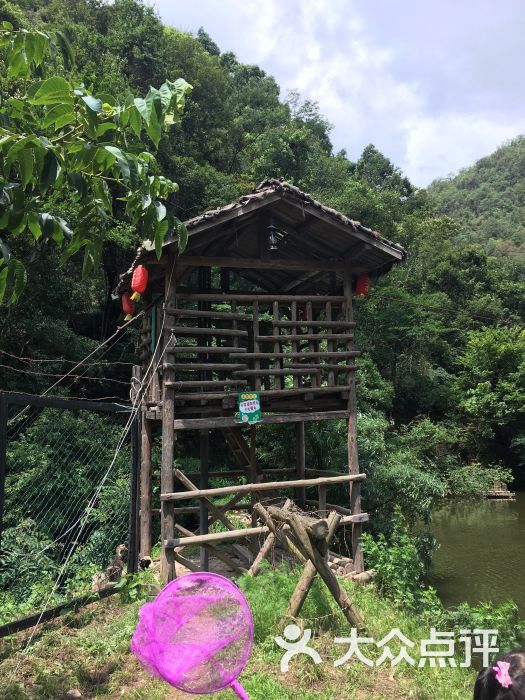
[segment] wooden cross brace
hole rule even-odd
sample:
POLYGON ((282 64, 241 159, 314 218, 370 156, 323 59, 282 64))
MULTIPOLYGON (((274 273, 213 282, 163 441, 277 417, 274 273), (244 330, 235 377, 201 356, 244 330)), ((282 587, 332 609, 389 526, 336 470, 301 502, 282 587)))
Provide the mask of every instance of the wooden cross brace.
POLYGON ((358 629, 363 629, 364 625, 362 617, 333 572, 328 566, 327 557, 330 542, 334 536, 342 516, 333 510, 325 523, 327 527, 324 535, 322 534, 324 529, 318 521, 313 528, 304 517, 296 513, 290 513, 287 508, 277 508, 273 507, 267 510, 258 502, 253 508, 275 536, 304 566, 303 572, 289 603, 286 613, 287 617, 297 617, 302 607, 316 575, 319 574, 350 624, 358 629), (275 527, 275 520, 284 522, 290 526, 290 530, 286 531, 280 530, 275 527))

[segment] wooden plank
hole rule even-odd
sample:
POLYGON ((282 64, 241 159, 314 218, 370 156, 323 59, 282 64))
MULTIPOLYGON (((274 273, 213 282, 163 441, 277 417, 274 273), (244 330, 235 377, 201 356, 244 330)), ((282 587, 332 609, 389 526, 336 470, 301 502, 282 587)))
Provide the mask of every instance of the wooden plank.
POLYGON ((321 260, 317 261, 312 259, 308 260, 276 258, 265 260, 258 258, 200 256, 184 255, 179 257, 178 262, 180 266, 203 267, 225 267, 234 269, 286 270, 315 271, 319 272, 332 271, 343 271, 347 264, 344 260, 321 260))
MULTIPOLYGON (((361 353, 356 350, 348 351, 344 350, 331 352, 325 352, 321 351, 317 352, 299 351, 285 352, 275 353, 270 351, 257 353, 251 352, 247 352, 243 353, 242 358, 237 356, 238 351, 236 350, 229 353, 230 359, 261 359, 277 357, 284 358, 303 358, 308 359, 312 358, 341 359, 352 357, 359 357, 361 353)), ((291 342, 293 347, 294 341, 291 342)))
MULTIPOLYGON (((325 365, 320 364, 301 367, 297 365, 278 370, 274 369, 242 370, 237 370, 233 372, 234 376, 258 377, 261 376, 279 376, 308 375, 317 374, 323 369, 328 369, 325 365)), ((341 372, 350 372, 355 371, 355 367, 350 365, 343 366, 337 365, 331 365, 331 369, 336 369, 341 372)), ((286 393, 295 391, 292 389, 282 389, 286 393)), ((311 389, 311 387, 303 387, 306 392, 311 389)), ((274 392, 278 390, 266 390, 274 392)), ((312 387, 314 388, 323 388, 321 387, 312 387)))
POLYGON ((322 304, 329 301, 335 304, 341 304, 345 302, 345 296, 323 295, 292 295, 270 294, 236 293, 224 293, 219 290, 212 290, 208 293, 201 293, 196 290, 192 290, 185 288, 181 288, 177 293, 178 299, 186 299, 194 301, 226 302, 235 301, 247 304, 257 301, 262 305, 266 304, 270 305, 275 301, 290 303, 294 302, 303 303, 309 302, 322 304))
POLYGON ((336 327, 347 328, 355 328, 355 322, 324 320, 290 321, 282 320, 272 324, 278 327, 291 328, 309 327, 332 328, 336 327))
MULTIPOLYGON (((262 416, 262 424, 268 424, 293 423, 304 421, 339 420, 347 418, 347 410, 342 411, 332 411, 278 414, 267 414, 262 416)), ((234 427, 241 427, 239 419, 233 416, 221 416, 223 417, 203 418, 189 418, 175 419, 174 424, 176 430, 190 430, 199 429, 202 427, 219 428, 234 427)))
POLYGON ((342 385, 341 386, 312 388, 310 387, 304 387, 300 389, 267 390, 261 390, 259 393, 264 397, 291 397, 301 395, 307 395, 312 394, 312 396, 320 394, 330 394, 342 392, 346 392, 349 387, 342 385))
POLYGON ((282 342, 293 341, 320 341, 325 340, 348 341, 353 339, 353 334, 317 334, 313 333, 311 334, 302 334, 297 336, 291 335, 260 335, 256 337, 257 341, 262 342, 275 342, 276 339, 282 342))
MULTIPOLYGON (((207 346, 185 345, 179 345, 172 348, 174 354, 220 354, 229 355, 230 353, 241 354, 245 353, 246 349, 234 345, 232 346, 207 346)), ((232 340, 235 342, 236 338, 232 340)))
POLYGON ((304 486, 306 488, 345 483, 360 482, 366 479, 366 475, 363 472, 358 474, 343 474, 337 477, 322 477, 311 479, 304 479, 287 481, 265 482, 253 484, 244 484, 208 489, 199 489, 198 491, 186 492, 166 492, 161 494, 161 501, 173 501, 186 500, 194 498, 206 498, 232 494, 251 493, 255 491, 263 491, 285 489, 291 489, 304 486))
POLYGON ((167 311, 176 317, 197 318, 205 318, 231 321, 236 320, 250 322, 251 318, 245 314, 236 313, 228 311, 227 312, 221 311, 209 311, 168 307, 167 311))
POLYGON ((170 326, 166 329, 177 335, 190 335, 219 336, 227 336, 248 337, 248 331, 238 329, 210 328, 202 328, 191 326, 170 326))
POLYGON ((205 371, 227 371, 238 370, 246 366, 245 364, 225 363, 196 363, 191 361, 187 363, 170 363, 170 369, 182 371, 202 370, 205 371))
POLYGON ((201 381, 197 380, 193 381, 182 381, 166 382, 167 386, 174 386, 172 387, 178 390, 191 389, 198 389, 217 388, 229 386, 236 387, 245 385, 245 381, 241 380, 226 379, 221 380, 217 380, 205 380, 201 381))

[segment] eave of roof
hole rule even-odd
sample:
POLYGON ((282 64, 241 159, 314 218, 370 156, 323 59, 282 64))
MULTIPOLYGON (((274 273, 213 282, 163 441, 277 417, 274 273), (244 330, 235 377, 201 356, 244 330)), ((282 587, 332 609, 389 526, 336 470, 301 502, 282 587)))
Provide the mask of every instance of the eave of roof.
MULTIPOLYGON (((389 266, 406 258, 406 251, 402 246, 387 239, 377 232, 333 209, 324 205, 297 187, 285 181, 276 179, 267 179, 262 182, 251 193, 241 196, 238 201, 203 213, 184 222, 188 232, 189 240, 204 230, 218 226, 222 223, 269 204, 273 201, 282 200, 288 201, 303 208, 305 212, 309 211, 329 224, 334 225, 340 230, 347 230, 369 243, 372 248, 379 248, 391 258, 389 266)), ((154 249, 153 242, 145 241, 138 249, 134 261, 128 270, 122 276, 116 291, 120 289, 123 281, 130 276, 138 263, 143 261, 154 249)), ((164 241, 163 248, 177 244, 176 238, 170 237, 164 241)))

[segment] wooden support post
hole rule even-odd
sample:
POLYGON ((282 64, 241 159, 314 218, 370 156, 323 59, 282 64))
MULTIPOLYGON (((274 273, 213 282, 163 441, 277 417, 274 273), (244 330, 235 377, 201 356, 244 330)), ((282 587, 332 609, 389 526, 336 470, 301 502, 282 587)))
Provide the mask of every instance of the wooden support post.
POLYGON ((151 519, 152 499, 151 495, 152 451, 152 423, 146 417, 145 406, 141 413, 141 454, 140 477, 140 545, 139 550, 141 558, 151 556, 152 541, 151 528, 151 519))
MULTIPOLYGON (((295 429, 296 437, 296 471, 298 479, 304 479, 306 466, 305 457, 305 425, 303 421, 296 423, 295 429)), ((295 495, 297 503, 304 510, 306 498, 306 489, 303 487, 299 487, 296 491, 295 495)))
MULTIPOLYGON (((207 489, 209 486, 209 480, 208 476, 209 468, 209 430, 205 429, 200 431, 200 479, 199 483, 200 489, 207 489)), ((201 499, 200 504, 200 525, 199 529, 201 534, 208 534, 208 509, 206 499, 201 499)), ((208 549, 204 547, 200 547, 200 565, 202 571, 209 571, 209 562, 208 549)))
MULTIPOLYGON (((236 530, 236 526, 226 517, 225 513, 229 507, 242 498, 242 494, 236 496, 232 499, 224 506, 219 507, 214 505, 208 498, 201 498, 201 506, 199 506, 199 512, 201 515, 201 507, 204 503, 206 507, 206 512, 210 511, 213 518, 207 519, 203 529, 203 524, 202 520, 197 534, 207 534, 209 530, 209 525, 216 520, 219 520, 228 530, 232 531, 236 530)), ((178 480, 191 491, 197 491, 199 490, 191 480, 178 469, 174 473, 178 480)), ((248 563, 250 561, 242 549, 239 545, 234 544, 232 547, 239 557, 243 559, 248 563)), ((175 527, 181 531, 179 526, 175 527)), ((195 533, 188 533, 192 536, 195 533)))
MULTIPOLYGON (((259 552, 252 564, 248 572, 249 576, 255 576, 258 572, 265 557, 269 555, 275 544, 276 538, 275 533, 271 532, 268 535, 259 552)), ((292 501, 288 498, 282 509, 288 511, 291 506, 292 501)))
POLYGON ((261 503, 257 503, 255 506, 255 510, 257 514, 265 524, 271 533, 273 533, 277 541, 295 557, 299 562, 304 564, 307 560, 301 552, 287 536, 283 530, 285 528, 279 529, 277 528, 271 516, 261 503))
MULTIPOLYGON (((317 573, 317 570, 312 561, 307 561, 300 579, 289 602, 286 614, 287 617, 296 618, 300 612, 317 573)), ((328 534, 326 539, 327 549, 337 530, 338 520, 336 513, 332 512, 328 519, 328 534)))
POLYGON ((321 485, 318 487, 319 509, 319 513, 320 517, 326 517, 327 511, 327 489, 326 485, 321 485))
MULTIPOLYGON (((256 426, 252 425, 250 428, 250 481, 253 485, 258 482, 257 469, 256 446, 256 426)), ((257 516, 253 509, 254 504, 258 501, 258 497, 256 492, 252 492, 250 495, 252 507, 251 510, 251 515, 252 527, 255 527, 257 522, 257 516)))
MULTIPOLYGON (((357 405, 356 394, 355 373, 351 372, 346 379, 349 387, 348 408, 348 466, 350 474, 355 475, 359 473, 359 466, 357 442, 357 405)), ((357 522, 352 524, 352 554, 356 572, 360 573, 364 571, 364 560, 361 542, 362 528, 362 523, 357 522)), ((353 322, 352 285, 352 274, 350 268, 346 268, 344 275, 345 321, 353 322)), ((361 514, 361 484, 350 482, 350 507, 353 515, 361 514)), ((347 350, 354 350, 353 341, 348 341, 347 350)))
MULTIPOLYGON (((292 516, 290 524, 297 541, 297 545, 302 552, 313 564, 344 614, 350 624, 358 629, 363 629, 363 621, 357 609, 348 596, 345 590, 339 583, 335 575, 329 567, 323 556, 311 542, 306 531, 297 517, 292 516)), ((339 521, 341 518, 340 514, 333 514, 339 521)))
MULTIPOLYGON (((175 432, 174 427, 175 390, 172 385, 167 385, 167 381, 174 382, 174 369, 166 368, 163 373, 162 402, 162 446, 161 469, 161 492, 173 492, 174 481, 173 472, 175 432)), ((173 503, 162 501, 161 506, 161 533, 162 545, 160 565, 160 572, 161 584, 165 584, 176 577, 174 554, 173 549, 165 546, 166 541, 174 538, 174 512, 173 503)), ((175 307, 175 274, 176 260, 175 256, 171 256, 165 271, 165 306, 175 307)), ((174 357, 169 348, 173 341, 169 327, 173 325, 174 315, 166 310, 164 317, 164 345, 166 349, 164 357, 166 362, 174 362, 174 357)))

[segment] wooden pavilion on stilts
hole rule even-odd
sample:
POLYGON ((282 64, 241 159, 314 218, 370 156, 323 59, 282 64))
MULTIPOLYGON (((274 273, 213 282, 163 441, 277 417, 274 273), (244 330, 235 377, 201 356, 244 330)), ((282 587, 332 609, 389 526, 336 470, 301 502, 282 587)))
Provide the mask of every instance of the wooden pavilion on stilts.
POLYGON ((207 568, 209 551, 239 571, 258 566, 265 553, 238 545, 262 534, 274 537, 263 497, 280 492, 292 497, 302 511, 338 512, 337 525, 351 525, 353 570, 358 573, 364 569, 360 540, 363 524, 368 518, 361 508, 361 484, 356 437, 356 406, 355 361, 359 354, 354 344, 353 291, 360 276, 383 274, 406 255, 403 249, 372 230, 323 205, 294 186, 279 180, 268 180, 238 201, 187 220, 188 244, 180 255, 176 238, 165 240, 159 260, 148 241, 140 248, 131 269, 121 277, 120 290, 128 288, 132 271, 139 263, 149 270, 140 347, 141 370, 144 387, 141 409, 140 554, 145 557, 151 554, 152 520, 159 514, 152 511, 152 435, 162 428, 160 479, 161 578, 165 582, 174 578, 176 560, 192 569, 207 568), (345 420, 348 426, 348 464, 344 473, 306 470, 305 422, 345 420), (294 424, 296 463, 265 470, 257 461, 256 448, 259 425, 294 424), (200 473, 184 474, 174 468, 174 445, 180 431, 195 431, 200 441, 200 473), (262 411, 261 423, 245 426, 239 421, 237 392, 247 390, 259 393, 262 411), (235 469, 215 471, 209 443, 210 431, 221 431, 234 459, 235 469), (327 489, 336 484, 348 491, 348 508, 327 503, 327 489), (251 514, 251 527, 240 529, 230 519, 231 512, 244 510, 251 514), (181 514, 199 513, 199 528, 196 533, 182 526, 181 514), (190 544, 201 545, 199 565, 183 556, 183 549, 190 544), (209 480, 219 475, 232 484, 210 489, 209 480), (222 532, 209 532, 210 525, 219 520, 222 532))

